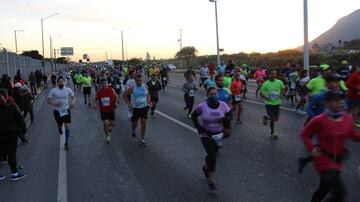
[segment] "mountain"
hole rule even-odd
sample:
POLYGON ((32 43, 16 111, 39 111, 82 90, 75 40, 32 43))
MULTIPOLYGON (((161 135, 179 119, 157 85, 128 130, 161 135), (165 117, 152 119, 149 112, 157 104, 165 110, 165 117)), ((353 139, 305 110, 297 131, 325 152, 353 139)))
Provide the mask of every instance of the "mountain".
MULTIPOLYGON (((343 41, 342 42, 360 38, 360 9, 359 9, 346 16, 339 19, 333 27, 313 40, 314 41, 309 42, 309 47, 312 48, 314 44, 315 43, 319 45, 326 45, 330 43, 335 46, 339 46, 339 40, 343 41)), ((302 49, 302 47, 298 47, 297 49, 302 49)))

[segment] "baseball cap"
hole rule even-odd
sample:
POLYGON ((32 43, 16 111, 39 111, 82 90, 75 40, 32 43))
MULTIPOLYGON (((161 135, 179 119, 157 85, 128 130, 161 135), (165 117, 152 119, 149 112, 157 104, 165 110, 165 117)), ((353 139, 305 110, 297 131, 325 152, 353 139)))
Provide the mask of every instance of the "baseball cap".
POLYGON ((321 70, 328 70, 330 67, 331 66, 327 64, 323 64, 321 65, 320 66, 321 70))

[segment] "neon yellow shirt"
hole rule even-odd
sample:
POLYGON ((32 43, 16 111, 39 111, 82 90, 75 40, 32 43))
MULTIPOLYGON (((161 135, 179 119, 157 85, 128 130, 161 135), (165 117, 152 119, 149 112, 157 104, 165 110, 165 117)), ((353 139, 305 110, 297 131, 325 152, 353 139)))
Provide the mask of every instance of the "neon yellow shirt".
POLYGON ((82 82, 84 85, 84 87, 91 87, 91 82, 92 80, 90 76, 86 76, 88 77, 82 77, 82 82))
POLYGON ((266 100, 265 99, 265 104, 268 105, 280 105, 281 103, 281 92, 285 87, 282 81, 276 79, 273 81, 268 80, 264 82, 260 90, 260 92, 264 95, 270 99, 266 100))
MULTIPOLYGON (((309 81, 309 82, 306 86, 310 91, 311 95, 315 95, 326 90, 326 83, 325 79, 321 76, 319 76, 315 78, 309 81)), ((346 86, 345 82, 342 79, 339 83, 340 87, 343 91, 347 91, 349 89, 346 86)))
POLYGON ((224 80, 224 88, 225 88, 229 89, 232 81, 232 78, 230 77, 226 77, 225 75, 224 80))

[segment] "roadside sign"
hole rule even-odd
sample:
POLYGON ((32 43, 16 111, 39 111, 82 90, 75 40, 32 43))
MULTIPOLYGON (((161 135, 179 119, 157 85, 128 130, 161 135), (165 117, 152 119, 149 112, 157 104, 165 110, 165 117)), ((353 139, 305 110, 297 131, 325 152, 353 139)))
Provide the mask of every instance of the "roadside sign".
POLYGON ((61 56, 70 56, 74 55, 73 47, 63 47, 59 50, 61 50, 60 53, 61 51, 61 56))

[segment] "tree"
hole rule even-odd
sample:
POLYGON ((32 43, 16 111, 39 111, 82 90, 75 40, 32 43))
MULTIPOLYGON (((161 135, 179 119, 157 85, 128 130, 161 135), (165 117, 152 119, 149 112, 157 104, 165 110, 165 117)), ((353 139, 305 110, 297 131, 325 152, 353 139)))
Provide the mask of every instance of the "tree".
POLYGON ((181 50, 176 53, 175 58, 180 59, 185 58, 187 62, 187 67, 188 69, 190 64, 190 60, 192 57, 196 57, 198 52, 195 47, 189 46, 182 48, 181 50))
POLYGON ((141 63, 142 62, 141 59, 135 58, 130 58, 132 59, 128 60, 128 64, 131 65, 137 65, 141 63))
POLYGON ((31 50, 29 51, 24 51, 21 55, 27 56, 33 58, 33 59, 37 59, 39 60, 43 59, 43 56, 39 54, 40 53, 36 50, 31 50))
POLYGON ((69 60, 69 58, 63 57, 58 57, 60 58, 56 58, 55 63, 63 64, 67 64, 69 60))

